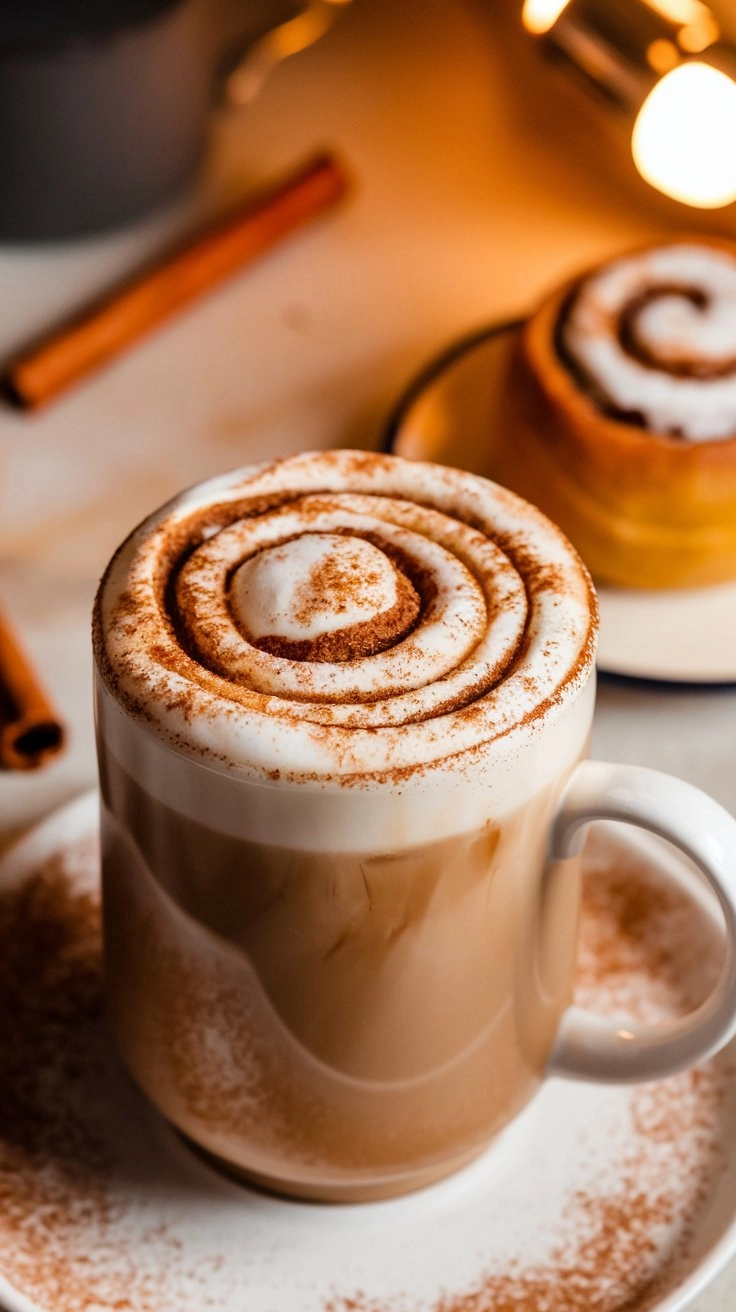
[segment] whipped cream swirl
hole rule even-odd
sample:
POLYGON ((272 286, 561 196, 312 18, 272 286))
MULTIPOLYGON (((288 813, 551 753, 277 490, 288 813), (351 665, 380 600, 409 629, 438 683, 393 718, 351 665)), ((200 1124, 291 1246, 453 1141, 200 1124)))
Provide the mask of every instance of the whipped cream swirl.
POLYGON ((602 409, 655 431, 693 441, 722 439, 736 434, 736 250, 705 244, 674 244, 646 250, 605 265, 577 286, 562 318, 561 351, 602 409))
POLYGON ((249 776, 348 781, 356 776, 396 777, 477 748, 500 735, 532 730, 541 716, 552 715, 586 683, 594 655, 596 605, 587 573, 566 539, 541 513, 497 485, 463 472, 369 453, 332 450, 236 471, 185 493, 146 521, 116 553, 102 582, 96 605, 95 642, 98 666, 112 695, 177 747, 249 776))

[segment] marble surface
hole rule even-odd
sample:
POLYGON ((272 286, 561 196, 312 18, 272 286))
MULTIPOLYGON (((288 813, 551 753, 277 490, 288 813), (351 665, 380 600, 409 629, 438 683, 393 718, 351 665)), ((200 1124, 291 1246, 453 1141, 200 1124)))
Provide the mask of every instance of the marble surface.
MULTIPOLYGON (((197 222, 325 144, 340 151, 355 180, 350 200, 36 417, 0 409, 0 593, 71 727, 68 749, 56 763, 37 775, 0 777, 0 833, 5 839, 93 782, 95 774, 90 688, 89 614, 96 582, 113 548, 138 520, 181 486, 241 463, 312 447, 377 444, 393 400, 422 361, 452 337, 489 320, 523 311, 544 288, 585 262, 640 239, 693 224, 696 217, 658 200, 637 182, 622 150, 623 127, 587 113, 558 70, 548 70, 520 36, 513 0, 353 0, 327 39, 275 71, 258 101, 245 111, 216 113, 208 162, 195 189, 164 211, 128 230, 57 246, 0 248, 0 353, 5 354, 107 286, 197 222)), ((736 690, 646 684, 606 677, 600 681, 593 754, 668 769, 704 787, 736 812, 736 690)), ((696 1302, 696 1312, 727 1312, 736 1296, 735 1268, 696 1302)), ((731 213, 716 222, 736 230, 731 213)))

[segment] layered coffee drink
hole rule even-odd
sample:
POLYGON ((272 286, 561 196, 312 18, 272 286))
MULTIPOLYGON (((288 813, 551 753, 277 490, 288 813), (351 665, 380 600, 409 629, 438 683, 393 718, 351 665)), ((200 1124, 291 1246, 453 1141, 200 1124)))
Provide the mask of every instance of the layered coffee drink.
POLYGON ((243 469, 182 494, 139 527, 111 560, 97 596, 94 631, 102 816, 104 920, 110 1012, 120 1049, 135 1078, 173 1125, 226 1166, 272 1188, 309 1198, 364 1199, 402 1192, 444 1175, 477 1154, 535 1092, 572 989, 579 890, 575 869, 546 867, 547 834, 561 791, 586 749, 592 714, 596 605, 588 575, 564 536, 533 507, 486 480, 446 468, 354 451, 332 451, 243 469))

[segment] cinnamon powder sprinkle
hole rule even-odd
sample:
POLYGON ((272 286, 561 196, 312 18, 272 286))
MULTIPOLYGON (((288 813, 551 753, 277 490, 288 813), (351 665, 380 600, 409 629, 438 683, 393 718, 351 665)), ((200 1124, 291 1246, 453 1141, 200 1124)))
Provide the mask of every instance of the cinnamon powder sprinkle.
MULTIPOLYGON (((626 1091, 631 1121, 615 1173, 584 1192, 561 1197, 552 1251, 540 1262, 540 1243, 531 1233, 519 1256, 483 1271, 463 1289, 440 1291, 427 1303, 405 1294, 379 1300, 361 1290, 326 1292, 333 1273, 325 1268, 322 1293, 306 1279, 301 1301, 279 1295, 284 1256, 273 1258, 274 1297, 254 1303, 248 1274, 254 1262, 234 1250, 213 1251, 212 1229, 200 1252, 165 1219, 172 1197, 185 1199, 184 1207, 228 1205, 240 1225, 240 1198, 233 1185, 208 1182, 205 1190, 184 1149, 162 1148, 163 1125, 125 1077, 107 1034, 103 1012, 99 904, 93 888, 98 859, 95 840, 89 837, 42 864, 21 885, 0 890, 0 1276, 45 1312, 256 1312, 304 1306, 305 1312, 647 1312, 688 1267, 688 1247, 712 1181, 720 1168, 718 1136, 726 1067, 723 1058, 672 1079, 626 1091), (166 1155, 166 1180, 159 1178, 162 1153, 166 1155)), ((582 928, 578 1000, 586 1005, 648 1019, 691 1009, 709 989, 719 964, 711 930, 701 932, 688 899, 647 874, 635 857, 607 855, 602 846, 590 857, 582 928)))
MULTIPOLYGON (((253 645, 270 654, 289 660, 332 663, 359 660, 385 650, 406 637, 420 616, 420 599, 408 578, 395 567, 396 600, 391 606, 367 620, 324 632, 305 640, 288 639, 280 635, 267 635, 252 639, 253 645)), ((328 560, 313 569, 308 585, 304 586, 294 616, 300 623, 307 624, 327 599, 331 609, 340 614, 348 610, 351 600, 360 603, 366 588, 376 581, 376 575, 356 576, 354 572, 341 568, 337 562, 328 560)))
MULTIPOLYGON (((238 522, 299 511, 305 533, 320 514, 334 510, 344 492, 366 499, 403 498, 396 486, 397 457, 343 450, 319 452, 319 468, 324 470, 324 486, 296 481, 293 488, 247 496, 249 479, 243 480, 243 497, 190 509, 181 517, 174 511, 147 529, 145 521, 116 552, 100 583, 93 613, 93 645, 97 669, 113 697, 134 717, 149 723, 178 749, 178 736, 150 708, 156 706, 189 722, 201 711, 203 693, 216 700, 220 717, 238 722, 243 709, 268 716, 294 718, 294 705, 312 706, 311 714, 299 714, 321 754, 333 754, 342 787, 389 781, 399 786, 408 773, 417 774, 416 763, 406 767, 389 761, 370 770, 357 763, 348 735, 336 735, 327 711, 330 705, 348 705, 354 697, 340 698, 337 684, 328 696, 314 694, 306 669, 301 684, 287 697, 259 691, 232 675, 229 665, 212 650, 213 623, 195 625, 186 607, 177 606, 176 583, 184 564, 210 536, 238 522), (124 553, 136 539, 152 570, 143 583, 131 575, 103 621, 104 600, 124 553), (172 673, 189 686, 174 698, 169 685, 172 673), (124 640, 113 658, 107 646, 111 632, 124 640), (154 679, 150 657, 160 670, 154 679)), ((487 743, 523 728, 535 729, 584 682, 594 663, 599 609, 592 581, 582 562, 573 555, 565 567, 540 561, 532 543, 534 532, 496 528, 462 495, 468 475, 444 467, 443 481, 449 494, 457 493, 460 509, 443 511, 499 548, 521 580, 532 605, 546 592, 563 598, 576 569, 580 573, 573 586, 587 594, 587 622, 567 668, 560 663, 558 682, 516 721, 512 715, 502 724, 482 725, 478 747, 452 753, 452 726, 443 725, 442 747, 420 769, 429 774, 438 764, 474 768, 478 751, 487 752, 487 743)), ((274 633, 252 644, 269 654, 297 662, 348 662, 404 643, 403 657, 411 656, 411 637, 429 615, 439 587, 431 572, 402 552, 396 552, 379 532, 361 530, 357 535, 378 546, 409 582, 395 610, 383 616, 379 624, 338 631, 314 643, 286 643, 274 633), (415 615, 411 588, 421 603, 415 615)), ((461 733, 485 715, 484 700, 519 668, 529 651, 529 624, 521 642, 481 678, 470 679, 424 713, 419 692, 399 677, 375 701, 407 696, 401 723, 408 726, 451 716, 461 733)), ((409 498, 416 515, 415 531, 422 533, 422 515, 438 513, 437 503, 412 494, 409 498)), ((280 774, 285 781, 324 783, 325 768, 280 774)), ((492 495, 502 511, 506 501, 513 520, 518 514, 518 497, 497 486, 492 495)), ((263 486, 274 472, 301 457, 288 457, 260 469, 257 483, 263 486)), ((341 719, 340 726, 358 732, 362 727, 359 712, 372 698, 355 700, 356 720, 341 719)), ((207 758, 222 761, 233 759, 200 744, 198 750, 207 758)))
POLYGON ((205 1283, 218 1259, 190 1269, 176 1239, 156 1217, 135 1234, 125 1243, 126 1216, 137 1189, 135 1166, 130 1160, 130 1139, 111 1140, 111 1117, 145 1144, 147 1112, 120 1067, 103 1021, 99 896, 74 889, 74 872, 94 869, 98 861, 96 836, 48 862, 18 888, 0 893, 0 1276, 47 1312, 171 1312, 182 1307, 213 1308, 205 1283), (170 1301, 177 1288, 188 1292, 186 1304, 170 1301))

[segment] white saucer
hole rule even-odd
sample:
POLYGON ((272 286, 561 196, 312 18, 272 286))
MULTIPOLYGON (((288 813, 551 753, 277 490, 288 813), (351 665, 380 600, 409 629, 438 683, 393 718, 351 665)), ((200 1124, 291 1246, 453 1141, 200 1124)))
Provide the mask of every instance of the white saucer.
MULTIPOLYGON (((657 680, 707 683, 736 682, 736 582, 709 588, 642 592, 598 586, 601 618, 598 666, 607 672, 657 680)), ((458 341, 428 364, 408 387, 389 420, 386 435, 386 448, 406 457, 450 464, 494 478, 493 452, 503 435, 494 422, 494 400, 520 320, 491 326, 458 341)))
MULTIPOLYGON (((736 1251, 736 1052, 730 1050, 698 1072, 634 1090, 549 1081, 530 1108, 478 1162, 448 1181, 401 1200, 343 1208, 287 1202, 254 1192, 222 1178, 191 1153, 131 1086, 111 1047, 101 1013, 96 798, 87 795, 38 827, 0 863, 0 977, 5 991, 0 1022, 0 1303, 10 1312, 299 1312, 520 1312, 680 1312, 736 1251)), ((581 997, 588 1005, 651 1016, 693 1005, 709 985, 704 973, 717 968, 721 937, 703 891, 683 861, 653 840, 623 839, 609 829, 588 848, 590 897, 581 940, 581 997), (643 930, 640 893, 653 885, 656 913, 643 930), (660 886, 668 871, 676 877, 674 895, 660 886), (671 948, 682 954, 673 970, 671 948)))

